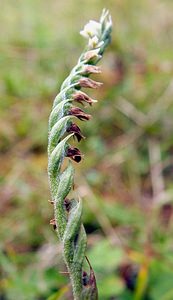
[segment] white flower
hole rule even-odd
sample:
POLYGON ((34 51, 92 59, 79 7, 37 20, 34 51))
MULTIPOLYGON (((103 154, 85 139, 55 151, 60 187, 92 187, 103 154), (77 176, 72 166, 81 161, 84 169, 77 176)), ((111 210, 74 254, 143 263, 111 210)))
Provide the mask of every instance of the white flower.
POLYGON ((101 25, 100 23, 93 20, 90 20, 84 27, 84 28, 81 32, 80 30, 80 34, 86 38, 92 38, 96 36, 97 38, 101 33, 101 25))
POLYGON ((89 47, 92 48, 96 48, 99 41, 97 36, 95 36, 89 39, 89 47))
POLYGON ((101 47, 104 43, 103 41, 99 42, 99 40, 97 36, 93 36, 95 37, 89 38, 89 43, 88 44, 90 49, 95 48, 101 47))

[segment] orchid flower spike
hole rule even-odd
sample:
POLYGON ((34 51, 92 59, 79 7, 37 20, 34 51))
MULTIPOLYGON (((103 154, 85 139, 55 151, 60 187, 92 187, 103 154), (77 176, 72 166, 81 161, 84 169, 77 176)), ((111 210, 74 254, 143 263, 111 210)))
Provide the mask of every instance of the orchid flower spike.
POLYGON ((107 10, 103 10, 102 15, 99 22, 91 20, 80 33, 88 40, 87 46, 70 74, 63 83, 61 87, 60 92, 55 98, 49 120, 48 147, 48 174, 52 201, 50 201, 54 206, 54 216, 50 223, 56 231, 62 246, 63 257, 69 274, 73 291, 74 300, 98 299, 96 281, 93 270, 90 265, 90 276, 83 269, 87 242, 85 230, 81 222, 82 212, 82 201, 78 199, 71 199, 67 196, 73 190, 74 182, 74 170, 73 163, 81 163, 83 155, 78 148, 70 145, 70 138, 74 136, 79 143, 84 137, 79 126, 74 122, 79 121, 89 121, 92 117, 79 107, 74 105, 76 102, 80 105, 91 105, 97 101, 93 99, 80 89, 87 88, 93 89, 98 88, 103 84, 89 78, 90 74, 99 74, 101 71, 100 67, 95 66, 100 60, 105 49, 109 43, 111 38, 111 31, 112 25, 111 18, 107 10), (64 164, 65 160, 69 162, 64 164))

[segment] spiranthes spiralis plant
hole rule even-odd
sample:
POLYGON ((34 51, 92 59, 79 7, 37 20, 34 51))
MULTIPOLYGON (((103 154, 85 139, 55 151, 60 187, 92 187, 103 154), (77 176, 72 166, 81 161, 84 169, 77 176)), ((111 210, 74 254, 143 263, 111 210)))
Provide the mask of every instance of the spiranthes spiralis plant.
POLYGON ((75 123, 75 119, 84 120, 89 120, 91 116, 80 108, 76 107, 76 103, 81 104, 87 104, 91 105, 96 101, 91 98, 85 93, 81 91, 81 87, 88 88, 99 88, 102 84, 89 78, 89 74, 96 74, 101 72, 100 68, 96 65, 100 60, 105 49, 110 42, 110 38, 112 26, 111 18, 108 11, 104 9, 99 22, 91 21, 85 25, 84 29, 80 32, 82 36, 88 39, 88 43, 84 51, 81 55, 76 65, 72 70, 70 74, 61 86, 60 92, 55 98, 49 120, 48 147, 48 173, 52 200, 51 201, 54 206, 54 219, 50 221, 56 230, 60 241, 63 247, 63 256, 71 281, 73 292, 74 300, 85 299, 98 299, 97 288, 94 273, 90 265, 90 274, 83 270, 83 264, 85 256, 86 246, 86 234, 81 220, 82 212, 82 203, 80 199, 69 199, 67 197, 73 187, 74 179, 74 168, 70 160, 80 163, 82 155, 79 149, 70 145, 70 138, 75 137, 79 143, 83 136, 80 129, 75 123), (68 164, 63 164, 68 157, 68 164))

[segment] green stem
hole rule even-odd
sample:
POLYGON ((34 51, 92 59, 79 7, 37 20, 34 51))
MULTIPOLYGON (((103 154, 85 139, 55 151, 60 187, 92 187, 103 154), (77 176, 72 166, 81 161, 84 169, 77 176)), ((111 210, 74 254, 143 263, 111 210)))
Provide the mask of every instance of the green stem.
POLYGON ((73 291, 74 299, 77 300, 81 300, 82 286, 82 268, 80 264, 79 266, 76 264, 72 264, 69 269, 71 282, 73 291))

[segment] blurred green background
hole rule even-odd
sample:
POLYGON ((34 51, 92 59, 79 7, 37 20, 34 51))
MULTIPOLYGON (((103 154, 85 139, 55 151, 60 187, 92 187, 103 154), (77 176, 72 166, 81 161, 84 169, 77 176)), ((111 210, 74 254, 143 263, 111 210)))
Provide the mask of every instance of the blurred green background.
POLYGON ((1 0, 0 18, 1 22, 0 55, 0 182, 0 216, 0 300, 64 300, 71 299, 68 275, 63 273, 66 269, 62 261, 61 249, 54 231, 48 222, 53 216, 53 210, 48 201, 50 197, 47 176, 47 124, 52 102, 58 92, 62 82, 75 64, 85 44, 79 32, 89 19, 98 19, 104 6, 109 9, 113 20, 112 43, 101 62, 103 73, 95 78, 105 85, 96 92, 89 92, 92 97, 100 100, 94 107, 85 109, 94 116, 91 121, 81 123, 81 129, 87 138, 78 145, 84 155, 82 163, 76 165, 76 190, 83 200, 83 220, 88 236, 88 249, 87 254, 96 274, 100 300, 173 300, 173 172, 173 78, 173 2, 169 0, 70 0, 66 1, 52 0, 1 0))

